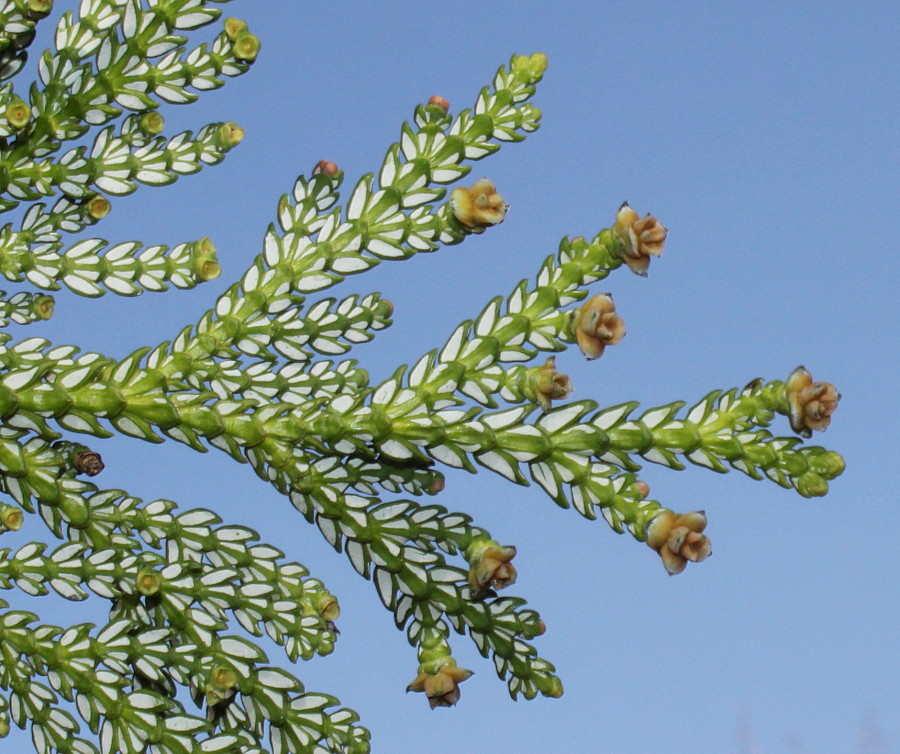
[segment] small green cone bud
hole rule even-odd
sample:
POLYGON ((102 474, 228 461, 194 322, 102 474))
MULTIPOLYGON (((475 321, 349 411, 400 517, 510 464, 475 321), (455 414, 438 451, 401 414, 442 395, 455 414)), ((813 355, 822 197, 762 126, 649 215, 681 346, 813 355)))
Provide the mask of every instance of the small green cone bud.
POLYGON ((208 260, 203 263, 198 271, 198 276, 205 282, 215 279, 221 274, 221 267, 215 260, 208 260))
POLYGON ((813 469, 827 479, 832 479, 840 475, 844 470, 846 465, 842 456, 834 451, 826 451, 809 459, 810 465, 813 469))
POLYGON ((22 527, 24 517, 22 510, 16 507, 4 505, 0 510, 0 530, 17 531, 22 527))
POLYGON ((196 242, 195 249, 200 255, 215 256, 217 253, 217 249, 211 239, 205 236, 201 238, 196 242))
POLYGON ((379 302, 377 312, 382 318, 387 319, 391 317, 394 311, 394 307, 392 302, 386 299, 383 299, 379 302))
POLYGON ((244 129, 233 122, 225 122, 219 128, 217 134, 219 145, 223 148, 229 149, 241 142, 245 134, 244 129))
POLYGON ((53 0, 28 0, 28 8, 31 13, 42 16, 49 14, 53 6, 53 0))
POLYGON ((322 591, 315 597, 315 608, 318 614, 326 621, 334 621, 340 616, 340 607, 336 597, 326 591, 322 591))
POLYGON ((193 255, 193 265, 194 271, 200 280, 207 282, 217 278, 221 273, 221 267, 216 259, 217 249, 209 237, 203 237, 195 243, 193 255))
POLYGON ((546 54, 542 53, 536 53, 530 56, 514 56, 511 66, 512 70, 516 77, 531 83, 535 83, 540 80, 547 67, 548 62, 546 54))
POLYGON ((52 296, 46 295, 39 295, 34 298, 31 305, 32 313, 38 318, 42 320, 47 320, 52 317, 55 304, 55 300, 52 296))
POLYGON ((88 199, 85 205, 85 209, 88 216, 95 221, 99 221, 108 215, 111 210, 111 204, 108 199, 100 195, 96 195, 88 199))
POLYGON ((795 482, 795 487, 800 495, 807 497, 817 497, 824 496, 828 491, 828 484, 827 480, 817 473, 810 471, 797 478, 795 482))
POLYGON ((209 682, 211 687, 218 690, 223 690, 230 689, 236 686, 238 682, 238 677, 236 673, 232 668, 225 666, 219 666, 210 671, 209 682))
POLYGON ((23 128, 30 122, 32 115, 30 107, 24 101, 15 96, 5 110, 5 118, 14 129, 19 130, 23 128))
POLYGON ((234 40, 233 51, 236 58, 249 63, 255 61, 260 49, 260 39, 253 34, 245 31, 234 40))
POLYGON ((563 695, 564 691, 563 685, 561 681, 558 677, 554 676, 553 675, 549 688, 543 692, 545 696, 552 698, 559 698, 563 695))
POLYGON ((224 20, 224 31, 227 37, 233 41, 248 30, 248 24, 243 20, 231 17, 224 20))
POLYGON ((434 475, 430 483, 427 488, 427 494, 437 494, 445 489, 445 477, 439 472, 434 472, 434 475))
POLYGON ((164 130, 165 124, 165 119, 158 111, 146 112, 140 119, 139 124, 145 134, 153 136, 160 134, 164 130))
POLYGON ((162 585, 162 578, 157 572, 147 569, 143 569, 138 572, 136 583, 136 587, 141 594, 145 596, 152 596, 159 592, 162 585))
POLYGON ((207 703, 210 707, 214 706, 233 697, 237 689, 238 679, 237 673, 230 667, 226 666, 217 666, 211 670, 209 674, 205 698, 207 703))

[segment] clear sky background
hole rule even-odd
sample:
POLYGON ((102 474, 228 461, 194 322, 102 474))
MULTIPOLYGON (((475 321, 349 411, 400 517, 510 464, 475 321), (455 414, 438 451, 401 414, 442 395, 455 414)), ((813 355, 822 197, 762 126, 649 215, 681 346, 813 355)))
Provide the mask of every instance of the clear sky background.
MULTIPOLYGON (((561 700, 515 701, 465 636, 454 639, 458 663, 475 671, 456 708, 431 711, 422 695, 403 693, 416 672, 416 656, 374 592, 274 490, 220 452, 199 455, 176 443, 153 447, 134 440, 97 442, 108 468, 95 482, 149 499, 165 497, 251 527, 313 571, 342 600, 336 653, 292 669, 310 688, 337 695, 372 730, 374 752, 613 752, 680 751, 749 754, 883 754, 900 751, 900 599, 898 595, 898 273, 898 7, 895 2, 624 2, 278 2, 258 0, 225 4, 225 13, 246 19, 264 44, 253 70, 189 107, 164 108, 169 133, 232 118, 247 129, 245 141, 221 165, 162 189, 145 188, 120 201, 92 234, 116 241, 175 244, 209 234, 218 246, 224 275, 192 291, 90 302, 60 292, 53 321, 17 331, 118 356, 171 337, 202 314, 257 254, 280 195, 323 157, 339 163, 349 185, 377 166, 416 104, 441 93, 456 111, 468 106, 512 53, 546 52, 551 64, 534 101, 545 114, 541 130, 475 166, 471 177, 490 176, 511 206, 506 223, 461 245, 381 267, 328 293, 379 290, 395 303, 395 325, 353 353, 377 379, 443 342, 455 325, 535 271, 563 236, 592 235, 610 225, 623 199, 670 228, 665 253, 643 280, 623 268, 596 288, 613 292, 629 336, 590 365, 574 349, 558 356, 558 367, 572 377, 578 397, 610 405, 634 399, 646 406, 700 398, 712 389, 742 386, 757 376, 782 379, 800 363, 844 395, 830 429, 812 440, 844 454, 848 468, 827 497, 814 500, 735 472, 644 470, 655 497, 676 510, 706 509, 715 556, 670 579, 650 548, 557 506, 538 488, 519 488, 492 474, 447 473, 447 490, 433 501, 469 514, 503 543, 518 546, 519 581, 510 591, 540 611, 549 629, 536 646, 557 668, 567 690, 561 700)), ((79 605, 9 596, 50 622, 102 621, 102 600, 79 605)), ((28 527, 1 542, 11 548, 37 537, 28 527)), ((24 733, 1 744, 2 751, 25 751, 24 733)), ((781 417, 773 430, 791 434, 781 417)))

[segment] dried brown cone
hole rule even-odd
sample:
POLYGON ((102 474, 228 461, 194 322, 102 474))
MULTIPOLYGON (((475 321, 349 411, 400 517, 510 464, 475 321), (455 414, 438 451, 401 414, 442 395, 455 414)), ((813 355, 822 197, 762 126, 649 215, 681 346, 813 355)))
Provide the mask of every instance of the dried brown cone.
POLYGON ((73 464, 77 472, 92 477, 97 475, 102 472, 105 466, 99 453, 89 450, 85 450, 76 454, 73 464))

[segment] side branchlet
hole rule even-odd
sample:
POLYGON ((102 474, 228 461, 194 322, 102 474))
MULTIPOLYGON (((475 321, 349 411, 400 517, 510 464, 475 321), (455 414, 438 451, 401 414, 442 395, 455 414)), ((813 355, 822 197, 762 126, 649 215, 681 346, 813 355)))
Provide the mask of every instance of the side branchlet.
MULTIPOLYGON (((105 469, 99 452, 68 437, 125 435, 153 443, 173 439, 203 453, 213 447, 253 467, 371 583, 418 655, 418 670, 407 691, 423 692, 432 708, 455 705, 470 671, 456 666, 450 633, 468 634, 515 697, 563 694, 553 666, 529 643, 545 632, 544 622, 522 599, 497 594, 516 583, 515 546, 502 545, 465 515, 417 500, 453 486, 438 467, 492 470, 518 485, 538 484, 553 501, 648 544, 672 575, 712 554, 705 512, 676 513, 652 498, 637 474, 645 460, 679 470, 688 462, 722 472, 730 467, 810 496, 822 495, 844 466, 839 454, 768 431, 778 413, 802 439, 829 425, 840 395, 800 366, 783 382, 754 381, 741 390, 714 390, 685 411, 681 401, 636 413, 637 402, 604 407, 589 398, 571 402, 572 383, 558 368, 573 343, 592 361, 623 340, 626 328, 611 294, 588 290, 623 265, 642 277, 663 250, 667 229, 624 203, 596 237, 564 239, 536 273, 453 330, 448 339, 378 384, 347 353, 391 325, 394 305, 377 293, 322 297, 348 276, 460 242, 504 222, 509 207, 489 177, 461 185, 472 165, 538 128, 541 112, 530 102, 548 61, 540 54, 512 57, 470 107, 455 114, 440 94, 417 106, 379 167, 345 190, 343 170, 323 158, 280 199, 258 256, 212 308, 171 338, 119 359, 0 332, 0 492, 0 535, 44 525, 61 544, 30 543, 0 552, 0 588, 81 600, 92 594, 111 606, 107 625, 45 626, 36 615, 0 606, 0 642, 3 646, 0 704, 0 733, 29 723, 46 750, 95 751, 60 700, 73 700, 88 731, 104 730, 106 750, 132 751, 135 740, 166 752, 251 750, 269 737, 284 751, 368 752, 368 733, 335 698, 304 690, 300 680, 269 662, 252 638, 267 634, 292 662, 332 652, 338 636, 339 600, 317 579, 244 527, 224 525, 216 514, 100 489, 88 481, 105 469), (178 691, 186 690, 203 713, 188 712, 178 691), (226 634, 231 619, 251 637, 226 634)), ((142 4, 102 0, 63 15, 27 100, 8 83, 0 94, 0 211, 23 206, 21 223, 0 228, 0 275, 49 292, 63 287, 88 297, 192 287, 222 274, 215 246, 209 238, 165 246, 66 237, 103 222, 119 197, 146 185, 162 186, 221 161, 245 134, 231 121, 167 137, 162 104, 182 104, 246 71, 261 52, 260 41, 240 19, 226 18, 212 40, 190 47, 185 31, 210 26, 221 13, 208 2, 142 4)), ((16 0, 1 19, 0 70, 5 80, 18 74, 38 22, 52 10, 49 0, 16 0)), ((44 292, 0 293, 0 325, 40 323, 54 313, 54 299, 44 292)))

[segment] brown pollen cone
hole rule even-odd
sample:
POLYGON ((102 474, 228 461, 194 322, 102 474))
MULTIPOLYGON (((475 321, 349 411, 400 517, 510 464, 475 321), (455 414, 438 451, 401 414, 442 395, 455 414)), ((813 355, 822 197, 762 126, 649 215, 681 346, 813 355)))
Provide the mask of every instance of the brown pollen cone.
POLYGON ((802 366, 798 366, 791 374, 785 384, 784 389, 790 412, 789 416, 791 428, 803 437, 810 437, 813 430, 824 431, 830 424, 832 415, 837 407, 841 396, 831 382, 813 382, 811 373, 802 366))
POLYGON ((458 187, 451 192, 450 205, 456 219, 471 232, 479 233, 488 227, 500 224, 505 218, 508 206, 501 195, 497 192, 494 183, 486 178, 482 178, 469 188, 458 187))
POLYGON ((550 356, 542 366, 534 370, 534 388, 536 401, 546 413, 552 406, 552 400, 565 399, 574 389, 569 377, 564 374, 557 372, 556 367, 555 356, 550 356))
POLYGON ((517 571, 510 561, 516 556, 516 548, 512 546, 502 546, 494 544, 486 547, 471 560, 468 577, 469 583, 475 593, 480 594, 490 587, 496 590, 502 589, 515 583, 517 576, 517 571))
POLYGON ((451 659, 447 664, 436 672, 432 673, 421 671, 408 687, 406 691, 425 692, 431 708, 454 706, 459 701, 461 693, 458 685, 472 676, 472 671, 458 667, 451 659))
POLYGON ((667 229, 652 215, 648 214, 642 218, 625 202, 619 209, 613 229, 615 233, 623 243, 624 249, 623 262, 635 273, 642 276, 646 276, 651 256, 658 256, 662 254, 667 233, 667 229))
POLYGON ((658 552, 669 575, 679 574, 685 569, 688 562, 700 562, 712 554, 711 543, 708 537, 702 533, 707 524, 705 512, 699 511, 682 514, 676 514, 670 511, 663 511, 650 521, 646 530, 646 543, 658 552))
POLYGON ((572 327, 576 341, 583 354, 590 360, 599 358, 605 350, 606 346, 618 344, 626 334, 625 323, 616 312, 614 303, 610 294, 596 294, 572 313, 572 327))

